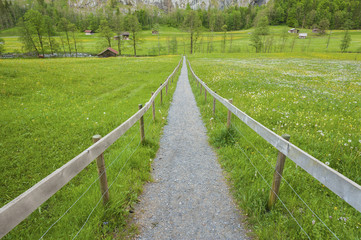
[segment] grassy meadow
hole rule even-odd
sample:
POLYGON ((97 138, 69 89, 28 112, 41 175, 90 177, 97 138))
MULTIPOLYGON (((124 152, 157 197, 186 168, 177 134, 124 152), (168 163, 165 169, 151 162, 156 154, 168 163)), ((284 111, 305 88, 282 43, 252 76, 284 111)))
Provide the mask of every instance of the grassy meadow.
MULTIPOLYGON (((1 133, 0 148, 2 176, 0 181, 1 207, 83 151, 92 144, 92 135, 99 134, 104 136, 138 111, 138 104, 145 104, 151 95, 174 69, 180 59, 179 55, 150 58, 118 58, 100 59, 96 58, 30 59, 0 60, 0 104, 1 102, 0 129, 1 133)), ((139 124, 135 124, 130 130, 105 152, 105 157, 109 186, 114 182, 110 190, 110 203, 105 207, 100 203, 79 235, 79 239, 106 239, 114 237, 121 238, 125 235, 136 232, 136 228, 126 224, 128 214, 141 191, 143 183, 150 180, 151 162, 157 150, 162 128, 166 122, 167 111, 176 84, 171 84, 168 97, 163 92, 164 102, 160 107, 159 96, 156 100, 156 123, 152 121, 151 110, 145 116, 145 126, 146 142, 140 145, 139 124)), ((93 162, 62 189, 47 201, 36 211, 8 234, 4 239, 37 239, 80 197, 80 199, 60 221, 45 235, 44 239, 68 239, 76 235, 101 197, 96 166, 93 162)))
MULTIPOLYGON (((319 52, 340 52, 340 44, 344 35, 344 31, 338 30, 328 31, 326 35, 321 35, 313 33, 310 29, 300 29, 300 32, 308 33, 308 39, 299 39, 297 34, 286 34, 287 37, 284 45, 282 42, 282 34, 291 28, 285 26, 271 26, 269 37, 272 43, 271 52, 292 52, 296 53, 319 52)), ((161 26, 159 35, 152 35, 151 30, 145 30, 140 32, 140 40, 137 50, 138 55, 160 55, 174 54, 169 48, 171 40, 175 37, 177 41, 177 48, 175 53, 180 54, 185 54, 189 53, 190 44, 189 41, 189 34, 176 28, 161 26)), ((226 37, 226 46, 224 51, 228 53, 252 53, 256 50, 250 44, 250 35, 255 29, 248 29, 239 31, 227 32, 226 37)), ((195 47, 195 52, 202 53, 223 53, 223 44, 224 32, 216 32, 212 33, 205 30, 198 38, 195 47)), ((78 52, 89 53, 94 55, 102 51, 106 46, 106 41, 100 37, 99 33, 88 36, 83 33, 77 33, 77 44, 78 52)), ((0 31, 0 35, 5 41, 5 52, 11 52, 22 53, 22 44, 19 40, 19 28, 14 28, 0 31)), ((352 40, 348 51, 361 53, 361 30, 350 30, 352 40)), ((132 41, 122 41, 122 55, 133 55, 132 41)), ((117 50, 117 42, 113 40, 112 47, 117 50)), ((57 39, 59 47, 61 40, 57 39)), ((61 48, 58 52, 62 53, 61 48)))
MULTIPOLYGON (((291 134, 291 142, 357 183, 361 185, 361 167, 359 163, 361 158, 361 61, 355 61, 356 54, 331 54, 327 53, 297 54, 217 54, 209 55, 201 54, 190 56, 189 59, 196 74, 211 88, 225 98, 233 98, 233 104, 268 128, 280 135, 291 134)), ((361 239, 361 214, 338 197, 290 160, 286 160, 284 176, 290 186, 282 179, 280 197, 304 231, 299 226, 279 200, 274 209, 267 213, 266 208, 270 190, 266 182, 271 185, 278 151, 269 144, 233 115, 231 129, 227 130, 226 125, 227 111, 219 102, 216 106, 216 116, 212 114, 213 100, 209 95, 205 103, 203 91, 202 95, 193 80, 192 86, 210 137, 210 142, 216 149, 222 166, 229 173, 234 195, 240 207, 248 217, 248 222, 252 225, 253 233, 258 239, 308 239, 307 235, 312 239, 336 239, 327 227, 340 239, 361 239), (309 208, 299 198, 296 193, 306 202, 309 208), (317 217, 325 223, 327 228, 317 217)))

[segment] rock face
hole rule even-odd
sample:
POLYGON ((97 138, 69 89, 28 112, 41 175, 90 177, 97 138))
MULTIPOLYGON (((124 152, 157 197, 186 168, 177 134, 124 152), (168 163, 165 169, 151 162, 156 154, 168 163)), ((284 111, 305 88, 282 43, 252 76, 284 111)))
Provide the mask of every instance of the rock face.
MULTIPOLYGON (((188 3, 190 4, 191 8, 196 9, 201 8, 206 9, 210 6, 215 7, 220 9, 224 9, 226 7, 233 5, 244 6, 248 6, 249 4, 254 5, 258 4, 260 5, 265 4, 270 0, 115 0, 119 3, 135 7, 141 5, 151 5, 156 6, 161 9, 166 10, 178 7, 181 8, 185 8, 188 3)), ((97 8, 105 6, 109 0, 68 0, 69 6, 77 8, 97 8)))

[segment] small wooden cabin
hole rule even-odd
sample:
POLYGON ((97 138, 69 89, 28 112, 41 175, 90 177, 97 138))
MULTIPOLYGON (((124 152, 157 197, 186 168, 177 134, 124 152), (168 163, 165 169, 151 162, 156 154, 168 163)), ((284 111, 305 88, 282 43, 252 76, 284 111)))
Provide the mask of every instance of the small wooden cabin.
POLYGON ((315 27, 312 31, 312 33, 320 33, 320 29, 316 28, 315 27))
POLYGON ((85 35, 93 35, 94 33, 94 31, 92 30, 85 30, 84 33, 85 31, 85 35))
POLYGON ((121 34, 123 38, 123 40, 130 40, 130 36, 129 32, 124 32, 121 34))
POLYGON ((307 33, 299 33, 299 39, 306 39, 308 35, 307 33))
POLYGON ((157 30, 153 30, 152 33, 152 35, 158 35, 159 33, 157 30))
POLYGON ((120 40, 120 36, 118 35, 113 37, 115 41, 116 39, 116 41, 120 40))
POLYGON ((299 30, 295 28, 290 29, 288 32, 291 33, 299 33, 299 30))
POLYGON ((115 50, 109 47, 97 55, 99 57, 115 57, 119 54, 118 51, 115 50))

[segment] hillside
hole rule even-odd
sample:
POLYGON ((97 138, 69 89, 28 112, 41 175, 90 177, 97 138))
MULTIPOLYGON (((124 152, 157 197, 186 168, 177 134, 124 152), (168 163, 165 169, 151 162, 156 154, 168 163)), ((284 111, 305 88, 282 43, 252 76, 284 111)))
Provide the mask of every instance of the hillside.
POLYGON ((68 2, 69 6, 81 9, 98 8, 106 6, 110 4, 118 3, 131 6, 137 7, 143 5, 153 5, 158 7, 161 9, 166 10, 179 7, 180 8, 185 8, 188 3, 190 4, 191 8, 195 9, 202 8, 206 9, 211 6, 217 7, 223 9, 228 6, 233 5, 244 6, 259 4, 263 4, 268 2, 270 0, 222 0, 218 1, 210 0, 112 0, 114 1, 108 0, 69 0, 68 2))

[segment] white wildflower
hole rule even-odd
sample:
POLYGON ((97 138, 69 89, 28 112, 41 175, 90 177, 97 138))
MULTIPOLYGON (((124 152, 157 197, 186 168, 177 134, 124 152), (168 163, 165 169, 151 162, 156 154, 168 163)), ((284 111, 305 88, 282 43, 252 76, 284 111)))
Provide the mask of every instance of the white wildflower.
POLYGON ((325 162, 325 163, 328 167, 330 164, 329 162, 325 162))

